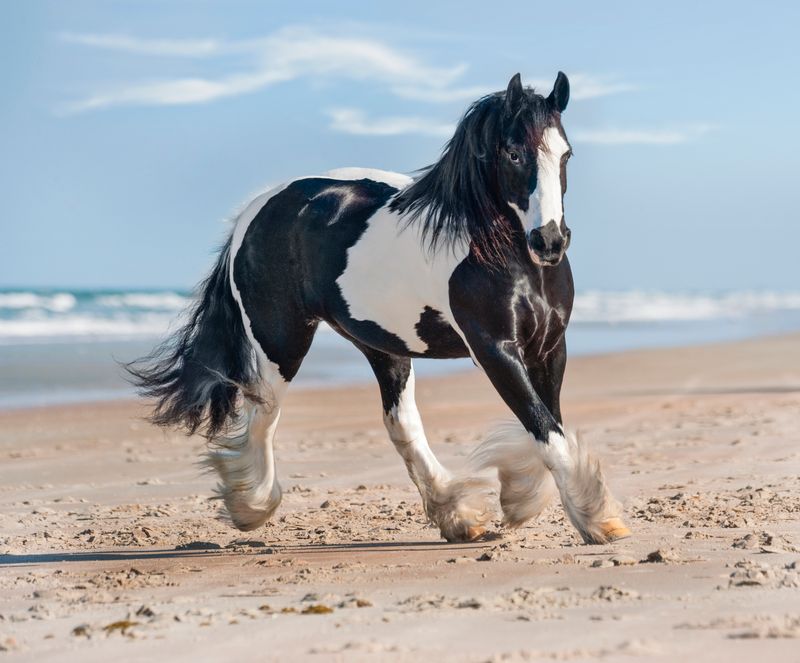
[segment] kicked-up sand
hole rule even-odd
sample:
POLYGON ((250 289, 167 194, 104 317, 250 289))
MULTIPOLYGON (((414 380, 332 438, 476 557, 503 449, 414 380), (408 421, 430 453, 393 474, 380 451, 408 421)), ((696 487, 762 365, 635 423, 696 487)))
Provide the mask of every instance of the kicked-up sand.
MULTIPOLYGON (((142 421, 143 405, 128 402, 0 412, 0 653, 10 661, 530 661, 535 660, 800 661, 800 334, 706 347, 632 352, 570 360, 563 399, 564 417, 602 459, 611 488, 622 504, 633 537, 608 546, 584 546, 555 502, 538 520, 511 532, 494 523, 484 541, 448 545, 426 522, 418 496, 382 427, 377 386, 294 392, 287 397, 276 443, 284 500, 272 523, 257 531, 239 534, 219 518, 219 503, 209 499, 215 480, 198 469, 203 440, 155 429, 142 421)), ((446 466, 456 469, 495 421, 509 414, 482 374, 475 372, 418 381, 418 401, 432 446, 446 466)))

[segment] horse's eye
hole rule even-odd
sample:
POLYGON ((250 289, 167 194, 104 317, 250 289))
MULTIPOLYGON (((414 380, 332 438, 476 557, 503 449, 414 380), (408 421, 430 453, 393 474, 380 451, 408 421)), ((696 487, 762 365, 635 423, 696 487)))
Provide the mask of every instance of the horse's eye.
POLYGON ((508 155, 510 160, 514 163, 518 163, 520 162, 520 158, 519 154, 515 151, 509 151, 508 155))

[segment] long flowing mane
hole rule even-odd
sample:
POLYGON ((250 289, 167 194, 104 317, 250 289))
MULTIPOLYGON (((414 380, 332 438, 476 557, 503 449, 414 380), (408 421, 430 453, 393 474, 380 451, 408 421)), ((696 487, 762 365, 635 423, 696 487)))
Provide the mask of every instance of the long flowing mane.
MULTIPOLYGON (((406 216, 407 225, 419 223, 423 240, 431 252, 443 248, 450 249, 459 244, 472 244, 474 257, 482 263, 498 265, 504 262, 504 249, 510 242, 513 228, 501 206, 506 204, 497 198, 496 167, 503 126, 513 119, 504 117, 506 93, 499 92, 485 96, 472 104, 461 119, 452 138, 446 145, 438 162, 423 169, 419 177, 393 199, 389 208, 406 216)), ((528 133, 533 135, 535 127, 545 122, 546 112, 544 99, 528 88, 524 105, 531 123, 528 133)))

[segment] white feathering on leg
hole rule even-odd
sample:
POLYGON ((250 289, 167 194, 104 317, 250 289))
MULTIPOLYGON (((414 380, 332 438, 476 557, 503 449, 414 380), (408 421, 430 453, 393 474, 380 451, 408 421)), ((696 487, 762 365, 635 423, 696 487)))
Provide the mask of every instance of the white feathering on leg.
POLYGON ((588 447, 576 436, 570 433, 562 434, 551 432, 547 444, 537 445, 544 463, 552 472, 561 496, 562 503, 570 520, 579 532, 586 543, 605 543, 617 537, 611 537, 606 523, 619 516, 620 508, 608 490, 599 460, 589 452, 588 447))
POLYGON ((489 436, 471 455, 468 461, 470 471, 476 472, 492 467, 496 468, 501 485, 500 502, 504 517, 504 524, 513 527, 519 527, 527 521, 538 516, 549 504, 554 494, 554 486, 550 473, 537 452, 537 444, 531 435, 518 422, 506 422, 495 429, 489 436))
POLYGON ((502 423, 471 455, 467 465, 472 472, 492 467, 497 468, 501 486, 500 498, 505 524, 515 527, 540 514, 550 501, 553 494, 553 478, 559 491, 564 508, 570 520, 587 543, 602 543, 617 538, 609 527, 609 523, 618 517, 620 509, 608 490, 599 460, 590 453, 587 446, 573 434, 551 433, 546 443, 538 441, 517 421, 502 423))
POLYGON ((255 529, 266 523, 278 507, 282 498, 282 492, 276 476, 272 442, 272 438, 279 419, 279 409, 269 413, 264 406, 246 402, 230 435, 209 441, 208 451, 202 463, 216 471, 221 479, 216 489, 217 496, 223 500, 233 523, 239 530, 246 531, 255 529))

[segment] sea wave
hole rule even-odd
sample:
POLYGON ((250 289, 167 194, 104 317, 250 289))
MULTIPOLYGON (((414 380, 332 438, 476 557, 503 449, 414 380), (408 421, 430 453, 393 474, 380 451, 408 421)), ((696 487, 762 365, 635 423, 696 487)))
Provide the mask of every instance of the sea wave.
POLYGON ((636 290, 632 291, 586 291, 576 295, 572 318, 572 322, 601 324, 675 322, 682 322, 736 319, 751 316, 785 311, 800 310, 800 292, 737 291, 720 294, 672 293, 653 291, 636 290))
POLYGON ((176 311, 184 309, 191 301, 190 297, 174 292, 165 292, 161 293, 127 293, 98 296, 95 301, 97 305, 117 309, 150 309, 176 311))
POLYGON ((13 319, 0 319, 0 344, 52 341, 65 341, 81 339, 109 339, 147 338, 161 336, 178 326, 179 322, 175 315, 150 313, 136 316, 127 315, 108 317, 86 314, 72 314, 55 317, 44 317, 31 315, 13 319))
MULTIPOLYGON (((0 291, 0 345, 89 339, 157 338, 178 326, 183 318, 181 313, 193 301, 189 294, 175 290, 149 292, 143 291, 0 291)), ((719 293, 670 293, 658 291, 632 290, 628 291, 582 291, 576 297, 572 320, 575 326, 660 324, 667 323, 693 323, 786 315, 797 317, 800 307, 800 292, 742 291, 719 293)))
POLYGON ((0 310, 5 309, 17 310, 34 309, 41 309, 56 312, 65 312, 75 307, 77 300, 73 294, 65 292, 49 294, 40 294, 32 292, 0 292, 0 310))

